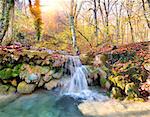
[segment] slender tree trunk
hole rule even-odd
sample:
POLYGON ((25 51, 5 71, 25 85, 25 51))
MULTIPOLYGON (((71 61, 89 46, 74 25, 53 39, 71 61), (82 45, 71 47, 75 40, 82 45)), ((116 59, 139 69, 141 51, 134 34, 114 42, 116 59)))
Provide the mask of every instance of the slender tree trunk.
POLYGON ((76 34, 74 21, 74 17, 72 16, 70 16, 70 26, 72 37, 72 41, 73 47, 75 50, 77 45, 76 44, 76 34))
POLYGON ((128 20, 130 27, 131 34, 132 42, 134 42, 134 37, 133 33, 134 33, 132 24, 131 20, 131 16, 128 10, 127 9, 128 20))
POLYGON ((108 13, 106 13, 106 40, 110 39, 109 38, 109 21, 108 17, 109 17, 108 13))
POLYGON ((23 0, 22 3, 23 11, 26 16, 29 16, 27 14, 26 1, 27 0, 23 0))
POLYGON ((97 46, 98 44, 98 27, 97 14, 97 5, 96 0, 94 0, 94 11, 93 9, 94 15, 94 20, 95 30, 96 44, 97 46))
POLYGON ((70 16, 69 14, 70 27, 72 39, 72 44, 75 51, 77 53, 78 50, 76 40, 76 32, 75 23, 74 14, 75 16, 74 11, 74 0, 71 0, 70 5, 70 16))
POLYGON ((2 0, 2 17, 4 17, 6 11, 7 5, 6 0, 2 0))
MULTIPOLYGON (((143 13, 146 21, 147 23, 148 28, 150 28, 150 22, 146 14, 146 11, 145 4, 144 0, 142 0, 143 13)), ((149 2, 148 4, 150 4, 149 2)), ((150 1, 150 0, 149 0, 149 1, 150 1)))
POLYGON ((103 4, 105 12, 105 16, 106 14, 105 19, 105 29, 106 27, 105 36, 105 40, 106 42, 109 38, 109 7, 109 0, 107 1, 108 3, 106 3, 104 0, 103 4), (107 4, 108 4, 107 6, 106 4, 107 4))

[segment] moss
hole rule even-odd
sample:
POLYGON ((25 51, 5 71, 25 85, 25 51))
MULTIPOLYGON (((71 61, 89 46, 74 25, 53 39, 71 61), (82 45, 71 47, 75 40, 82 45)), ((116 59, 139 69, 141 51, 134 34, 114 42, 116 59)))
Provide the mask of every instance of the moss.
POLYGON ((0 70, 0 78, 3 79, 11 79, 12 77, 12 69, 8 68, 4 68, 6 69, 0 70))
POLYGON ((100 78, 100 81, 101 87, 105 87, 105 85, 107 81, 107 79, 105 78, 100 78))
POLYGON ((15 66, 12 71, 12 77, 16 77, 19 76, 21 67, 22 67, 22 64, 19 64, 15 66))
POLYGON ((21 66, 23 65, 21 64, 16 65, 14 68, 5 68, 1 70, 0 71, 0 79, 6 80, 11 79, 15 77, 19 76, 21 66))

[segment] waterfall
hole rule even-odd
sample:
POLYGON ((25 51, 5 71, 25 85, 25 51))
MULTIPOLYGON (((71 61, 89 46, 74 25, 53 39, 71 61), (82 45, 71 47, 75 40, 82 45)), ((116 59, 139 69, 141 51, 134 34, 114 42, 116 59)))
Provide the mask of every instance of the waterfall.
POLYGON ((65 65, 65 69, 67 69, 70 73, 70 81, 67 83, 66 88, 67 93, 78 93, 83 90, 88 90, 88 84, 86 78, 88 74, 88 72, 85 66, 83 66, 80 60, 79 56, 68 56, 68 60, 66 64, 65 65))
POLYGON ((67 79, 64 83, 63 81, 63 86, 61 90, 61 94, 65 95, 69 95, 75 98, 81 99, 84 100, 97 100, 102 101, 106 99, 106 96, 102 95, 100 95, 96 92, 91 91, 88 86, 87 79, 88 75, 88 71, 84 65, 83 66, 80 60, 79 56, 67 56, 68 59, 67 60, 66 64, 64 66, 65 71, 64 72, 69 75, 69 79, 67 79))

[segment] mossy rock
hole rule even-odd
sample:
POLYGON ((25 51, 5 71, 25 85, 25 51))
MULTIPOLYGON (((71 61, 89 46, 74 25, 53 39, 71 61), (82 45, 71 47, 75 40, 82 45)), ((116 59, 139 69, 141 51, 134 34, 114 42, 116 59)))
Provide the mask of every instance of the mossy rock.
POLYGON ((135 66, 131 67, 133 66, 129 67, 126 73, 127 74, 131 75, 136 74, 140 74, 141 69, 139 67, 135 66))
POLYGON ((24 94, 28 94, 33 92, 35 89, 36 85, 34 84, 28 84, 24 81, 23 81, 19 83, 17 88, 17 92, 24 94))
POLYGON ((0 71, 0 79, 7 80, 9 80, 15 77, 18 77, 20 72, 20 67, 21 69, 22 64, 19 64, 17 65, 13 68, 5 68, 1 70, 0 71))
POLYGON ((128 83, 128 79, 123 76, 110 76, 109 79, 114 85, 122 89, 123 90, 124 90, 127 83, 128 83))
POLYGON ((100 78, 100 83, 101 87, 105 87, 106 83, 107 83, 107 79, 105 78, 100 78))
POLYGON ((8 85, 0 85, 0 94, 7 94, 7 92, 10 86, 8 85))
POLYGON ((9 94, 16 93, 16 88, 12 86, 10 86, 7 93, 9 94))
POLYGON ((40 73, 44 75, 45 74, 49 72, 50 71, 50 67, 46 66, 42 66, 41 68, 40 66, 40 70, 41 72, 40 73))
POLYGON ((131 76, 131 80, 136 83, 138 83, 142 82, 142 76, 141 78, 140 74, 134 74, 131 76))
POLYGON ((125 92, 127 96, 128 94, 128 97, 135 98, 137 98, 140 94, 138 90, 138 86, 136 84, 132 83, 128 83, 125 88, 125 92))
POLYGON ((23 50, 22 53, 22 55, 26 55, 31 59, 35 57, 36 56, 41 57, 43 60, 47 55, 48 57, 48 52, 41 51, 31 50, 23 50))
POLYGON ((117 87, 113 87, 111 93, 111 97, 115 98, 116 99, 123 97, 123 95, 121 93, 121 89, 117 87))
POLYGON ((12 77, 16 77, 19 76, 21 67, 22 67, 22 64, 19 64, 15 66, 12 71, 12 77))

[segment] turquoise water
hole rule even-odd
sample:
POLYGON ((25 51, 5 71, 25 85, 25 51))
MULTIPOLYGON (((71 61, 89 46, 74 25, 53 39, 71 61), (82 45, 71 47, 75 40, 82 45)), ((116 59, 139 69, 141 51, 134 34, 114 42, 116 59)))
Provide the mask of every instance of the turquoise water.
POLYGON ((70 97, 66 96, 60 97, 57 93, 50 91, 51 92, 45 91, 40 91, 42 92, 37 92, 33 94, 25 96, 22 96, 14 101, 8 104, 7 105, 0 108, 0 117, 83 117, 83 116, 80 112, 77 107, 78 103, 77 101, 70 97))

